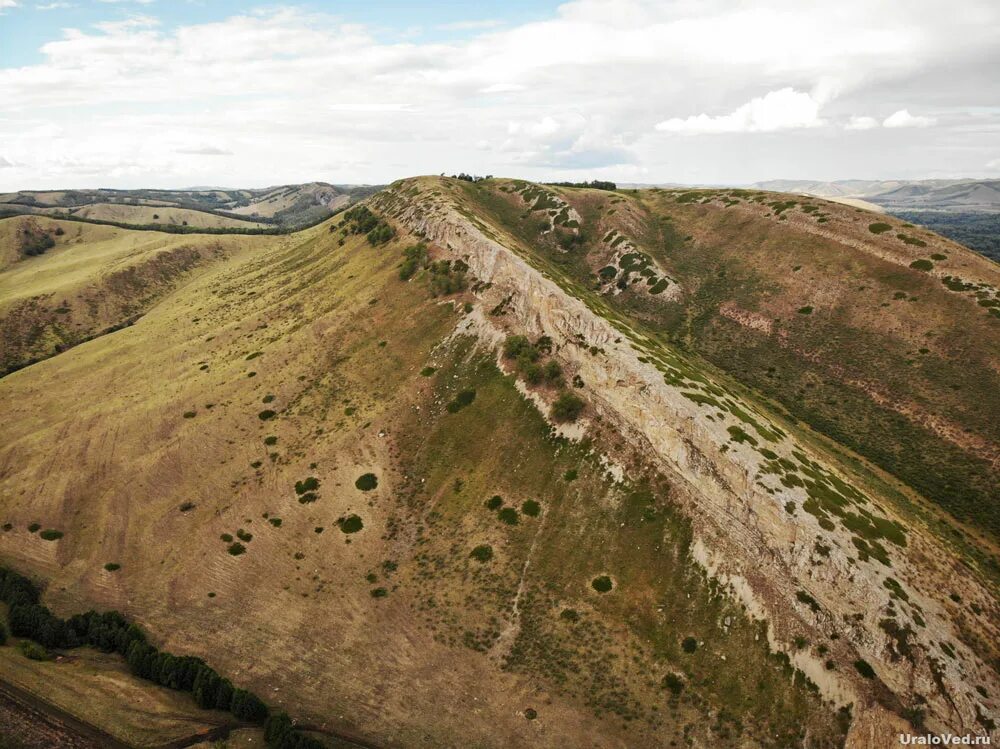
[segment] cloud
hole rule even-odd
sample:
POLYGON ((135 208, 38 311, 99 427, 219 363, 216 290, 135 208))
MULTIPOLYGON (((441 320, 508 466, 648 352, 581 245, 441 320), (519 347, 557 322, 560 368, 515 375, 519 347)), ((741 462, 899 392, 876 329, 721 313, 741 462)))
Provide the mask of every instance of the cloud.
POLYGON ((934 125, 936 121, 934 118, 923 116, 917 116, 911 115, 907 109, 903 109, 897 111, 889 116, 883 121, 882 125, 887 128, 922 128, 934 125))
POLYGON ((867 130, 879 127, 880 123, 874 117, 866 116, 851 116, 844 128, 848 130, 867 130))
POLYGON ((174 150, 177 153, 191 155, 202 155, 215 156, 232 155, 234 152, 213 146, 201 146, 199 147, 179 148, 174 150))
POLYGON ((491 29, 504 25, 502 21, 495 19, 483 19, 481 20, 470 20, 453 22, 439 25, 435 28, 445 31, 471 31, 491 29))
POLYGON ((703 134, 772 132, 791 129, 814 127, 822 124, 819 114, 820 102, 807 93, 798 92, 790 88, 784 88, 752 99, 727 115, 713 116, 702 114, 685 118, 673 118, 656 123, 655 129, 662 132, 677 133, 688 135, 703 134))
POLYGON ((8 160, 4 157, 0 155, 0 169, 5 168, 10 168, 16 166, 12 162, 8 160))
POLYGON ((36 10, 42 11, 46 11, 70 8, 75 6, 71 3, 67 2, 53 2, 46 4, 38 4, 34 6, 36 10))
MULTIPOLYGON (((568 0, 538 20, 485 27, 485 22, 458 20, 453 34, 405 36, 395 29, 345 22, 343 17, 277 4, 195 23, 182 2, 161 25, 146 16, 72 29, 55 13, 37 53, 0 68, 0 138, 4 155, 32 176, 33 185, 82 186, 84 178, 112 186, 286 182, 314 179, 379 182, 413 173, 470 172, 553 178, 584 168, 596 176, 647 174, 651 181, 748 182, 775 176, 899 176, 903 170, 979 170, 997 154, 991 140, 1000 127, 1000 94, 993 71, 1000 68, 1000 5, 993 0, 963 0, 961 15, 933 0, 847 0, 823 4, 768 0, 665 3, 659 0, 568 0), (880 112, 899 95, 912 112, 934 112, 942 124, 911 130, 900 149, 878 148, 877 139, 846 137, 844 130, 872 125, 865 113, 880 112), (177 151, 221 144, 253 158, 198 158, 177 151), (718 138, 664 137, 704 132, 727 134, 718 138), (339 164, 351 174, 328 174, 321 166, 339 164), (788 137, 759 138, 768 131, 788 137)), ((167 5, 132 2, 103 9, 146 11, 167 5)), ((12 34, 27 15, 13 11, 3 20, 12 34)), ((0 189, 11 187, 20 170, 5 170, 0 189)))
POLYGON ((11 8, 18 7, 18 3, 17 0, 0 0, 0 10, 11 8))

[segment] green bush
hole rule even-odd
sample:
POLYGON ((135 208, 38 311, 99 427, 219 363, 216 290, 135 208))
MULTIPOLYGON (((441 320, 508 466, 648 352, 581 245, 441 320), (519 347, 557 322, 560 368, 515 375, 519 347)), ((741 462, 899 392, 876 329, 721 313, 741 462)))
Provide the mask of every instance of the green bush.
POLYGON ((232 535, 228 533, 223 533, 219 536, 221 540, 226 543, 230 543, 235 539, 232 535))
POLYGON ((356 488, 362 491, 370 491, 375 489, 378 484, 378 480, 375 474, 371 473, 367 473, 360 476, 355 483, 356 488))
POLYGON ((855 669, 864 677, 868 679, 873 679, 877 675, 871 665, 866 661, 862 659, 859 659, 854 662, 855 669))
POLYGON ((807 315, 811 315, 813 311, 813 307, 808 305, 802 307, 797 310, 799 314, 807 315))
POLYGON ((404 259, 403 264, 400 266, 399 275, 400 280, 408 280, 415 274, 417 270, 426 265, 427 257, 427 246, 423 243, 419 243, 403 249, 404 259))
POLYGON ((352 514, 338 520, 338 525, 342 532, 346 534, 352 534, 358 532, 363 529, 363 521, 357 514, 352 514))
POLYGON ((308 492, 313 492, 319 488, 320 484, 319 478, 309 477, 307 479, 296 482, 295 486, 294 486, 296 494, 302 495, 308 492))
POLYGON ((277 414, 274 410, 266 409, 258 413, 258 418, 263 421, 270 420, 277 414))
POLYGON ((910 268, 926 272, 931 270, 934 268, 934 264, 930 260, 924 259, 919 259, 912 262, 909 266, 910 268))
POLYGON ((680 694, 684 688, 684 682, 680 677, 673 673, 668 673, 663 679, 662 683, 663 687, 669 690, 675 696, 680 694))
POLYGON ((270 446, 275 445, 278 441, 278 437, 273 435, 267 436, 264 440, 264 444, 270 446))
POLYGON ((613 583, 610 577, 606 575, 602 575, 592 580, 591 585, 594 590, 600 593, 610 592, 613 588, 613 583))
POLYGON ((230 545, 227 550, 230 555, 237 556, 244 554, 247 548, 242 544, 238 542, 235 542, 230 545))
POLYGON ((484 563, 490 561, 493 557, 493 551, 490 545, 481 545, 476 547, 471 551, 469 556, 479 562, 484 563))
POLYGON ((500 508, 503 504, 502 497, 498 495, 494 495, 484 503, 488 510, 496 510, 500 508))
POLYGON ((527 500, 522 504, 521 509, 522 513, 530 517, 536 517, 540 514, 541 508, 540 503, 534 500, 527 500))
POLYGON ((42 539, 49 541, 53 541, 58 540, 62 538, 64 534, 60 531, 52 529, 46 529, 39 534, 42 539))
POLYGON ((253 538, 252 534, 248 532, 241 528, 237 531, 236 536, 242 541, 249 543, 253 538))
POLYGON ((104 569, 109 572, 113 572, 118 570, 121 568, 121 564, 110 562, 104 565, 104 569))
POLYGON ((465 390, 458 393, 454 399, 446 405, 446 410, 450 413, 456 413, 462 409, 473 403, 476 397, 476 390, 465 390))
POLYGON ((519 521, 519 517, 516 509, 508 507, 499 510, 498 516, 501 521, 509 525, 516 525, 519 521))
POLYGON ((877 222, 869 225, 869 231, 874 234, 881 234, 885 232, 890 231, 892 227, 888 224, 881 222, 877 222))
POLYGON ((50 655, 46 648, 30 640, 22 640, 18 645, 19 649, 24 656, 31 660, 40 661, 46 661, 50 659, 50 655))
POLYGON ((420 371, 420 375, 424 377, 429 377, 434 374, 438 370, 431 366, 427 366, 420 371))
POLYGON ((585 406, 585 402, 570 391, 563 391, 552 405, 552 418, 558 422, 571 422, 576 420, 582 412, 585 406))
POLYGON ((681 644, 682 650, 686 653, 691 654, 697 651, 698 645, 696 638, 688 636, 684 639, 681 644))

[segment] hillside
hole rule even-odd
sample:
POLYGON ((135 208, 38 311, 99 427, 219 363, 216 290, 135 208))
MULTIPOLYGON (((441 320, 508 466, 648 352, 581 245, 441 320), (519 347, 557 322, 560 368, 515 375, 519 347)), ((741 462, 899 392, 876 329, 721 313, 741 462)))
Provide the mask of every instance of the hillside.
MULTIPOLYGON (((997 485, 1000 268, 928 230, 831 202, 756 191, 570 189, 496 178, 476 183, 429 177, 398 181, 356 210, 287 237, 186 237, 68 224, 37 218, 0 220, 0 312, 31 297, 81 310, 113 297, 106 282, 120 265, 134 267, 185 249, 198 259, 145 297, 135 322, 0 379, 0 406, 9 417, 0 460, 0 560, 48 582, 44 600, 64 615, 92 606, 120 609, 171 651, 195 654, 314 727, 357 734, 380 746, 887 746, 902 729, 997 734, 1000 656, 997 485), (26 220, 53 234, 54 247, 27 257, 15 244, 26 220), (29 528, 61 531, 50 541, 29 528)), ((27 332, 25 349, 39 350, 41 335, 27 332)))
POLYGON ((372 193, 376 188, 361 186, 342 187, 315 182, 301 185, 289 185, 260 189, 229 189, 201 188, 186 190, 80 190, 24 191, 0 194, 0 217, 11 215, 45 215, 56 218, 69 218, 153 229, 158 225, 175 229, 256 230, 265 228, 291 230, 316 223, 372 193))

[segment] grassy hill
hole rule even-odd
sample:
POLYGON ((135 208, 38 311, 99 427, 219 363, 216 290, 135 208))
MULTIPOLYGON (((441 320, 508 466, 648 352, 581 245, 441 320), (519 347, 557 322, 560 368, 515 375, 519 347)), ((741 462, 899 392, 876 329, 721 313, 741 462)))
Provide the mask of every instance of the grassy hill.
POLYGON ((314 224, 372 193, 376 188, 361 186, 341 187, 317 182, 260 189, 122 190, 78 190, 28 191, 0 194, 0 217, 12 215, 45 215, 57 218, 106 223, 146 229, 168 227, 173 231, 208 229, 215 231, 287 231, 314 224))
MULTIPOLYGON (((8 416, 0 469, 0 559, 49 582, 44 599, 64 615, 90 606, 121 609, 172 652, 194 654, 320 730, 345 730, 386 746, 839 746, 921 725, 983 732, 997 711, 995 524, 995 475, 983 468, 998 440, 990 418, 998 319, 980 301, 995 298, 997 267, 945 240, 897 224, 872 232, 872 215, 834 204, 763 193, 576 190, 505 180, 421 178, 396 183, 356 210, 289 237, 182 237, 66 223, 41 218, 0 220, 0 311, 37 300, 19 319, 36 321, 67 313, 89 330, 127 314, 134 322, 0 379, 0 406, 8 416), (29 235, 52 232, 54 246, 35 256, 20 252, 25 220, 38 222, 29 235), (950 483, 943 493, 905 456, 914 444, 950 483), (123 268, 153 279, 137 293, 109 282, 123 268), (94 303, 105 317, 81 317, 94 303)), ((44 322, 20 335, 29 353, 65 327, 44 322)))

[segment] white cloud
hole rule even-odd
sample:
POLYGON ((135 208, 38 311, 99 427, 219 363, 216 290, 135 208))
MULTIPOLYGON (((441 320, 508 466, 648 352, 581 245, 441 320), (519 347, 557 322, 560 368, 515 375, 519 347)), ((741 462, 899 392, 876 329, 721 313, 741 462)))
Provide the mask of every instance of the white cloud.
POLYGON ((191 155, 202 155, 215 156, 232 155, 232 151, 213 146, 198 146, 194 147, 180 148, 174 150, 177 153, 191 155))
POLYGON ((10 168, 15 166, 14 164, 1 155, 0 156, 0 169, 5 168, 10 168))
POLYGON ((878 128, 880 123, 874 117, 866 116, 851 116, 845 127, 847 130, 866 130, 878 128))
POLYGON ((38 4, 34 6, 36 10, 45 11, 64 9, 74 7, 74 5, 68 2, 52 2, 47 4, 38 4))
MULTIPOLYGON (((0 190, 30 178, 33 185, 86 186, 83 179, 126 187, 100 175, 133 175, 138 185, 286 182, 311 179, 381 181, 414 173, 470 171, 556 179, 646 174, 661 181, 753 181, 771 176, 867 176, 875 169, 890 177, 900 164, 907 169, 981 169, 994 156, 1000 97, 991 72, 1000 67, 1000 5, 993 0, 964 0, 960 15, 932 0, 848 0, 826 3, 626 0, 568 0, 544 20, 492 27, 476 20, 442 41, 393 34, 293 7, 274 6, 206 23, 161 24, 144 17, 55 32, 39 50, 38 60, 0 69, 0 144, 17 168, 4 170, 0 190), (912 112, 940 111, 941 127, 910 130, 912 148, 861 152, 870 139, 845 137, 842 129, 873 124, 851 112, 876 112, 899 90, 912 112), (253 158, 195 158, 177 151, 220 144, 253 158), (670 133, 725 132, 725 138, 665 138, 670 133), (336 164, 360 171, 341 175, 315 171, 336 164), (755 138, 759 132, 787 132, 789 138, 755 138), (737 149, 720 159, 718 148, 737 149), (866 174, 850 173, 858 163, 866 174)), ((6 15, 4 33, 16 33, 24 13, 6 15)), ((116 10, 148 11, 158 5, 119 5, 116 10)))
POLYGON ((0 0, 0 10, 17 7, 18 5, 17 0, 0 0))
POLYGON ((664 132, 686 134, 753 133, 812 127, 822 124, 819 114, 820 102, 807 93, 798 92, 790 88, 784 88, 752 99, 727 115, 713 116, 702 114, 685 118, 673 118, 656 123, 655 129, 664 132))
POLYGON ((495 19, 484 19, 480 20, 459 21, 450 23, 442 24, 436 27, 440 30, 449 31, 471 31, 491 29, 496 28, 503 25, 503 22, 495 19))
POLYGON ((897 111, 886 118, 882 123, 885 128, 906 128, 915 127, 919 128, 928 127, 934 125, 936 121, 934 118, 923 116, 917 116, 911 115, 907 109, 903 109, 897 111))

